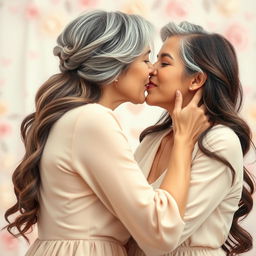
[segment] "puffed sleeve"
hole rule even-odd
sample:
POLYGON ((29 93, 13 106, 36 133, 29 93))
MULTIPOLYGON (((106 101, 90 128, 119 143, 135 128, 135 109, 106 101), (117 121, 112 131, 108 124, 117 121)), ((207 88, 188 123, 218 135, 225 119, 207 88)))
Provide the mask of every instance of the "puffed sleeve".
POLYGON ((235 177, 233 185, 232 182, 232 174, 231 169, 222 163, 212 158, 206 156, 203 152, 198 149, 196 154, 192 162, 191 176, 191 180, 187 204, 185 214, 184 213, 185 228, 179 243, 180 244, 191 236, 217 208, 227 195, 231 197, 233 193, 237 197, 236 201, 238 204, 240 198, 236 195, 241 195, 243 176, 243 155, 239 139, 235 133, 230 128, 220 125, 211 128, 213 129, 208 133, 203 142, 205 147, 225 159, 231 164, 235 171, 235 177), (239 190, 234 193, 233 190, 239 190))
POLYGON ((79 116, 76 123, 73 139, 72 148, 73 155, 72 157, 73 167, 88 184, 106 207, 111 213, 117 216, 137 242, 142 249, 149 255, 160 255, 171 250, 177 246, 184 227, 184 223, 179 213, 178 207, 175 200, 167 191, 159 189, 154 190, 148 183, 142 172, 135 161, 127 140, 112 110, 92 104, 92 106, 87 106, 79 116))

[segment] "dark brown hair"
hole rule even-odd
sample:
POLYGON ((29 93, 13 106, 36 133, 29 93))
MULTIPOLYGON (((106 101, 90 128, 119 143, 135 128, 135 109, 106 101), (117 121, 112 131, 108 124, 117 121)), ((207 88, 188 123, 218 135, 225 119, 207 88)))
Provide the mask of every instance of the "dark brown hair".
MULTIPOLYGON (((238 63, 235 51, 229 41, 219 34, 207 34, 201 27, 185 22, 178 26, 172 23, 169 24, 162 29, 162 34, 163 40, 174 35, 181 35, 181 45, 180 54, 185 66, 185 74, 191 74, 198 72, 203 72, 207 75, 207 79, 203 87, 203 92, 202 101, 206 108, 211 121, 215 124, 221 124, 231 128, 239 138, 244 156, 249 151, 251 144, 254 149, 256 149, 251 139, 251 133, 250 129, 246 123, 238 114, 241 107, 243 95, 239 77, 238 63)), ((255 183, 249 171, 244 166, 244 184, 238 210, 235 212, 232 224, 228 238, 222 247, 228 256, 235 255, 248 251, 252 248, 252 237, 246 230, 239 225, 239 221, 245 218, 251 210, 253 205, 252 195, 255 189, 255 183)), ((172 121, 168 112, 165 112, 156 124, 145 129, 140 136, 140 141, 149 134, 161 131, 171 127, 172 121)), ((231 170, 234 179, 235 171, 231 164, 225 159, 221 157, 216 153, 209 150, 204 147, 203 142, 204 138, 211 128, 201 134, 198 140, 198 144, 201 151, 208 156, 217 160, 228 166, 231 170)))

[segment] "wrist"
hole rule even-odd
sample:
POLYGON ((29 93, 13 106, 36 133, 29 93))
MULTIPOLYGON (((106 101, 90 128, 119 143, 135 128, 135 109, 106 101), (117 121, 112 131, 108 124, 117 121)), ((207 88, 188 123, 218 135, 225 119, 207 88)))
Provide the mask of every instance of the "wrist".
POLYGON ((187 136, 181 135, 177 135, 177 133, 174 137, 174 145, 181 147, 185 148, 183 149, 187 148, 191 150, 193 150, 195 143, 192 138, 191 138, 187 136))

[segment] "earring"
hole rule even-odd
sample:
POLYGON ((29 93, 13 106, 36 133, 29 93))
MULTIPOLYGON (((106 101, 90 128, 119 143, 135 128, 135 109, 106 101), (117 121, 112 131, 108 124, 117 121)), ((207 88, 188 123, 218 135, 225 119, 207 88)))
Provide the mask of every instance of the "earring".
POLYGON ((115 79, 114 82, 114 84, 117 88, 118 80, 119 79, 115 79))
POLYGON ((191 90, 193 90, 193 87, 191 86, 188 88, 191 90))

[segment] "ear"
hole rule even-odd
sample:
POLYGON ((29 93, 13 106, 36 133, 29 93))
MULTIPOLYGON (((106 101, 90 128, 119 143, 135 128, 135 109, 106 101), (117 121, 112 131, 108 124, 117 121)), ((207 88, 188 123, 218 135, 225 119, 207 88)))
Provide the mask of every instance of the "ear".
POLYGON ((202 87, 207 79, 207 75, 206 74, 201 72, 196 72, 198 73, 193 74, 190 82, 189 89, 190 91, 194 91, 202 87))

